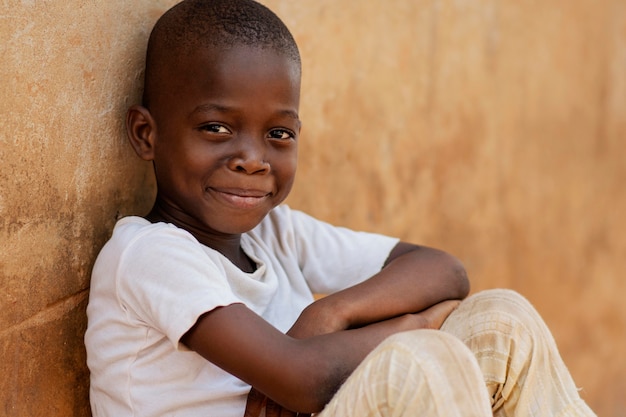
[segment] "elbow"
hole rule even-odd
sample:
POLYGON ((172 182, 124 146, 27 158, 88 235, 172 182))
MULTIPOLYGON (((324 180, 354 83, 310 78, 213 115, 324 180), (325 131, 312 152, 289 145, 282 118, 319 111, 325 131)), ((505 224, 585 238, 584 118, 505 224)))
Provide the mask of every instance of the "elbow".
POLYGON ((349 376, 353 372, 344 365, 346 364, 332 363, 327 363, 324 371, 320 373, 317 379, 308 392, 308 394, 310 403, 308 408, 310 413, 316 413, 322 411, 327 404, 329 403, 341 386, 349 376), (315 395, 310 395, 312 391, 315 395))
POLYGON ((312 414, 321 412, 332 398, 334 394, 338 390, 339 386, 335 386, 331 384, 319 383, 321 384, 310 384, 308 389, 285 400, 283 407, 289 410, 295 411, 299 413, 312 414))
POLYGON ((300 413, 317 413, 321 411, 332 398, 342 384, 349 375, 350 371, 333 360, 323 360, 318 356, 316 362, 312 363, 307 360, 310 366, 305 366, 306 369, 300 369, 292 383, 277 396, 274 400, 285 408, 300 413))
POLYGON ((449 279, 452 285, 450 287, 454 289, 454 298, 459 299, 464 299, 469 294, 470 290, 470 283, 467 272, 462 262, 454 256, 448 255, 450 259, 450 266, 449 279))

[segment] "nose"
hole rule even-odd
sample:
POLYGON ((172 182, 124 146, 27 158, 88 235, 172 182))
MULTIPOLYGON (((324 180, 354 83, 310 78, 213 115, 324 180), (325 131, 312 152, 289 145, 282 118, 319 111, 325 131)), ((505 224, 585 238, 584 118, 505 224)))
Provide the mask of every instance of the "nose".
POLYGON ((238 138, 235 152, 228 162, 228 166, 232 170, 248 174, 262 174, 270 171, 270 165, 266 160, 266 145, 264 139, 248 136, 238 138))

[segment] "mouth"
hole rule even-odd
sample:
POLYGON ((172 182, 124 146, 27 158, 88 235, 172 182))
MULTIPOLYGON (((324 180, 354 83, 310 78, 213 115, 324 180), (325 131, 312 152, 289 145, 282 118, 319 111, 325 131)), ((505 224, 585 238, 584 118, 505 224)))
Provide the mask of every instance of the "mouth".
POLYGON ((270 197, 271 193, 262 190, 246 189, 215 188, 208 187, 207 191, 215 196, 215 197, 231 206, 242 209, 247 209, 254 208, 262 204, 270 197))

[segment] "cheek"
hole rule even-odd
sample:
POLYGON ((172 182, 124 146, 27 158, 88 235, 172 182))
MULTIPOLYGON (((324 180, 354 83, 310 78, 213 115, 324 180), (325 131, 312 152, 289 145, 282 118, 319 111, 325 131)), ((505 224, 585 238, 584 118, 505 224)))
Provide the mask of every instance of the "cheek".
POLYGON ((284 200, 290 192, 294 183, 297 165, 296 159, 295 158, 288 164, 283 165, 283 170, 279 177, 280 194, 282 197, 284 200))
POLYGON ((162 155, 158 158, 154 160, 154 166, 159 188, 167 188, 168 193, 183 194, 188 191, 191 187, 196 188, 198 183, 206 174, 206 165, 199 153, 183 154, 175 150, 169 152, 164 149, 162 155))
POLYGON ((294 180, 297 167, 297 153, 293 152, 284 156, 280 159, 280 163, 277 167, 277 171, 280 178, 282 182, 291 184, 294 180))

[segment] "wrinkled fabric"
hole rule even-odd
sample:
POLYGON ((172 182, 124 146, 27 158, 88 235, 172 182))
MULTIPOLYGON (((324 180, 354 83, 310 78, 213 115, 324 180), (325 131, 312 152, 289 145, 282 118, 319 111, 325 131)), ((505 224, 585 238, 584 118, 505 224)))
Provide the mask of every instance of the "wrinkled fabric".
POLYGON ((373 351, 354 372, 318 417, 431 417, 476 417, 485 416, 506 417, 587 417, 595 415, 580 397, 578 390, 559 354, 554 340, 543 320, 529 302, 512 290, 488 290, 469 297, 448 317, 441 330, 419 330, 397 334, 389 338, 373 351))

